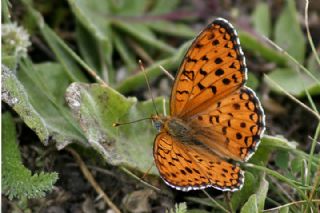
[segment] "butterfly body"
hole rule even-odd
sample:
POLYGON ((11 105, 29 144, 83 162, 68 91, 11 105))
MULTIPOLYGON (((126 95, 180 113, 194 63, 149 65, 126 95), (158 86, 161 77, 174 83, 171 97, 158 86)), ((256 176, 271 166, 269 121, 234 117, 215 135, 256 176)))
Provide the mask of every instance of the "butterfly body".
POLYGON ((195 136, 196 134, 196 130, 187 122, 182 119, 177 117, 165 116, 153 116, 153 121, 156 122, 160 123, 160 128, 158 128, 159 133, 160 132, 165 132, 175 139, 180 141, 185 144, 189 144, 193 143, 196 144, 200 143, 196 140, 195 136))
POLYGON ((264 130, 264 113, 259 101, 254 92, 245 85, 247 69, 245 60, 236 31, 228 21, 218 18, 200 33, 187 52, 177 74, 171 94, 170 107, 170 116, 153 115, 152 119, 159 132, 155 139, 153 152, 156 165, 163 180, 172 187, 184 191, 213 187, 223 191, 236 191, 242 187, 244 180, 244 174, 238 165, 234 165, 226 160, 247 161, 254 153, 259 144, 260 138, 264 130))

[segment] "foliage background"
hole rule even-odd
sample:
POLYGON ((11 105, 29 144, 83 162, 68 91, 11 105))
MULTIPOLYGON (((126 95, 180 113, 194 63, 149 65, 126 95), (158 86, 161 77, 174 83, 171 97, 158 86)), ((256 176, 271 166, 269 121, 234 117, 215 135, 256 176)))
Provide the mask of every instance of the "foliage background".
POLYGON ((201 212, 228 211, 255 212, 276 207, 282 211, 307 212, 312 208, 315 212, 319 207, 319 147, 317 143, 319 132, 318 96, 320 91, 319 57, 320 9, 314 0, 310 2, 309 23, 314 46, 308 41, 304 10, 306 5, 303 1, 199 1, 160 0, 154 1, 103 1, 99 0, 37 1, 22 0, 18 1, 2 1, 2 141, 2 182, 4 190, 2 211, 11 212, 15 211, 48 212, 104 212, 109 209, 133 212, 162 212, 167 209, 183 212, 188 211, 201 212), (226 17, 237 29, 247 58, 249 73, 248 85, 256 90, 266 111, 267 130, 260 147, 249 163, 242 166, 246 171, 246 180, 243 190, 231 194, 209 189, 205 193, 201 191, 184 193, 170 189, 163 183, 154 167, 144 176, 153 161, 152 154, 153 139, 156 132, 148 121, 116 128, 112 127, 113 122, 119 121, 123 122, 150 116, 154 111, 146 86, 146 82, 137 62, 142 59, 156 99, 157 108, 162 110, 164 101, 168 102, 172 82, 159 68, 159 64, 174 74, 191 40, 215 17, 226 17), (89 172, 113 205, 97 195, 97 188, 92 188, 92 183, 87 177, 89 172), (279 51, 266 41, 265 35, 286 51, 279 51), (300 105, 287 96, 297 97, 300 105), (25 188, 14 187, 21 183, 25 188), (157 190, 146 183, 161 189, 157 190))

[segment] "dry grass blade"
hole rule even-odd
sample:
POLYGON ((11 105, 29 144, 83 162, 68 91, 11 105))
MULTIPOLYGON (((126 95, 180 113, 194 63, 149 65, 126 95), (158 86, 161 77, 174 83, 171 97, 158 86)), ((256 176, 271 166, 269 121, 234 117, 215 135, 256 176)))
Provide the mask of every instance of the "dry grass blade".
MULTIPOLYGON (((265 210, 262 211, 265 212, 273 212, 277 210, 279 210, 285 207, 291 206, 292 205, 301 204, 309 202, 310 201, 304 200, 300 201, 297 201, 289 203, 288 203, 284 205, 269 209, 265 210)), ((320 203, 320 199, 314 199, 312 200, 311 201, 311 202, 320 203)))
POLYGON ((307 34, 308 40, 310 44, 312 50, 319 65, 320 65, 320 60, 319 55, 318 55, 314 44, 312 39, 309 27, 308 12, 309 1, 307 0, 306 0, 305 9, 305 23, 307 34))
POLYGON ((209 193, 204 190, 202 190, 205 195, 219 208, 224 212, 230 212, 226 209, 216 201, 214 201, 216 200, 212 198, 209 194, 209 193))
POLYGON ((262 36, 266 41, 280 52, 286 56, 292 61, 311 78, 315 81, 320 85, 320 80, 315 77, 310 71, 301 64, 294 58, 279 46, 276 44, 271 40, 265 36, 262 36))
POLYGON ((158 192, 162 191, 160 189, 144 181, 135 175, 127 169, 123 167, 120 167, 124 172, 131 176, 135 179, 139 181, 139 182, 156 191, 158 192))
POLYGON ((314 115, 319 121, 320 119, 320 115, 314 111, 306 105, 300 101, 292 95, 289 93, 274 81, 269 77, 266 75, 264 75, 265 78, 272 83, 280 90, 285 94, 292 100, 301 106, 307 111, 314 115))
POLYGON ((96 181, 91 173, 83 161, 80 156, 77 152, 70 148, 66 148, 65 150, 67 150, 74 158, 76 162, 79 166, 82 172, 85 177, 96 191, 100 197, 101 195, 103 199, 112 210, 116 213, 121 213, 121 212, 118 208, 104 192, 97 182, 96 181))
POLYGON ((160 69, 173 81, 175 80, 174 76, 162 66, 160 65, 159 64, 160 69))
MULTIPOLYGON (((312 190, 309 195, 309 199, 307 201, 310 203, 314 200, 312 199, 318 186, 319 186, 320 178, 320 165, 318 165, 318 167, 315 177, 314 183, 312 189, 312 190)), ((307 212, 307 210, 306 208, 304 212, 307 212)), ((319 204, 320 206, 320 201, 319 204)))
POLYGON ((138 44, 133 40, 132 39, 128 39, 128 43, 133 49, 137 54, 140 57, 145 61, 146 61, 148 65, 154 64, 155 63, 154 61, 144 49, 138 44))

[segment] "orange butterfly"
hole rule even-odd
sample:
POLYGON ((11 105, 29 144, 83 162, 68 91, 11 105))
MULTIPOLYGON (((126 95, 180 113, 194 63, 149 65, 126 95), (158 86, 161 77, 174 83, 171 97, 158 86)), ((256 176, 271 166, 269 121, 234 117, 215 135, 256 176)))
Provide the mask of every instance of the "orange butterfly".
POLYGON ((200 33, 187 52, 181 65, 173 86, 170 103, 170 116, 153 115, 152 119, 159 132, 155 139, 153 152, 156 165, 163 180, 170 186, 179 190, 187 191, 212 187, 224 191, 235 191, 241 189, 244 181, 243 171, 236 165, 232 164, 225 160, 247 161, 255 151, 265 128, 264 113, 259 101, 254 92, 249 88, 245 86, 247 70, 245 59, 236 31, 226 19, 218 18, 200 33))

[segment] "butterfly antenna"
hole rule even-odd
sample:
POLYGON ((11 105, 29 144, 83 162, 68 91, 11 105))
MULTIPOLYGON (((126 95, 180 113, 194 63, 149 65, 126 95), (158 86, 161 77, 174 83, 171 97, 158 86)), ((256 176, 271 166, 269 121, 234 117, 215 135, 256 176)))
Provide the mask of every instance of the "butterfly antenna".
POLYGON ((151 165, 144 174, 141 179, 145 179, 145 178, 148 174, 152 168, 154 164, 153 162, 151 165))
POLYGON ((116 122, 111 125, 114 127, 118 127, 118 126, 130 124, 138 122, 145 120, 150 120, 153 118, 149 117, 151 118, 144 118, 133 121, 120 123, 116 122))
POLYGON ((154 109, 155 109, 157 115, 159 115, 158 111, 157 110, 155 102, 153 96, 151 88, 149 82, 147 75, 144 68, 143 64, 141 60, 139 60, 139 63, 140 67, 144 74, 147 84, 148 88, 152 101, 153 105, 154 105, 154 109))

